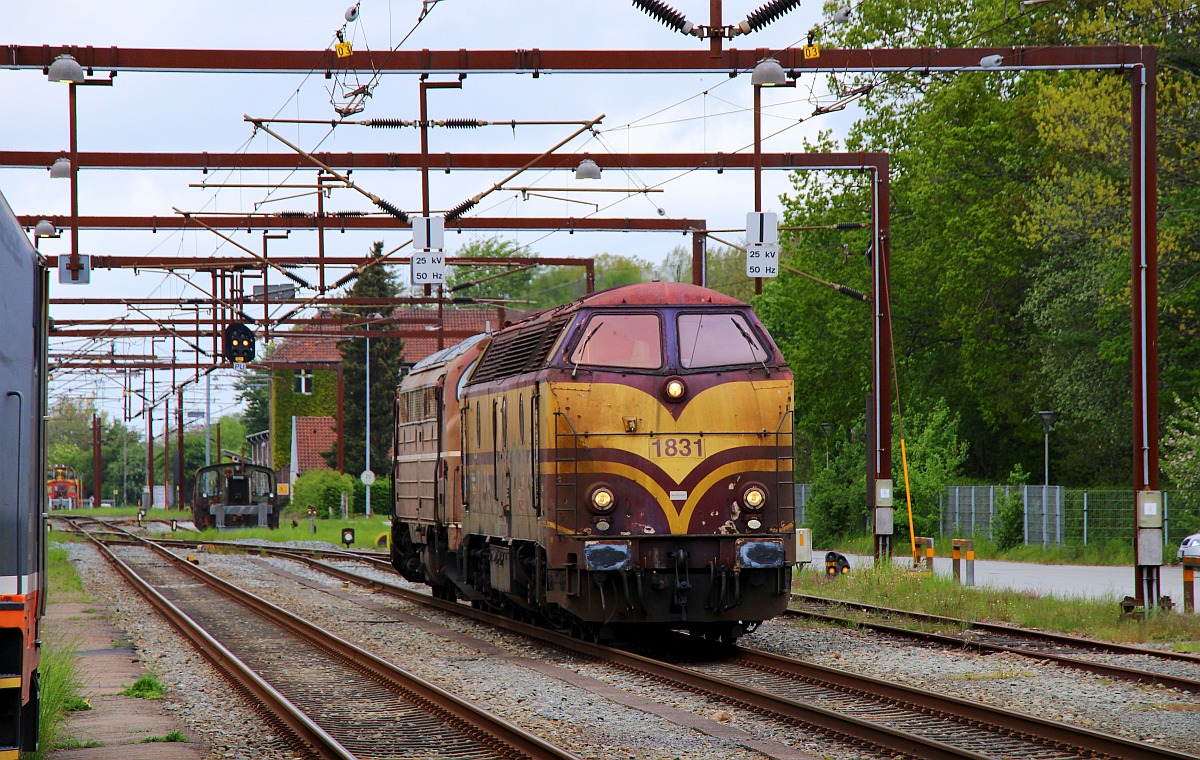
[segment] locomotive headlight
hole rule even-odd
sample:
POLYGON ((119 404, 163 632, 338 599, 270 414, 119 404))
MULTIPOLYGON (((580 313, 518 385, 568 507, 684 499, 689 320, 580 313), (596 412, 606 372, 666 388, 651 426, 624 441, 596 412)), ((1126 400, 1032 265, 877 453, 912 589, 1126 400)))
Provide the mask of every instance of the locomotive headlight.
POLYGON ((674 377, 668 379, 663 386, 663 391, 668 400, 675 401, 681 400, 686 394, 686 386, 684 382, 681 378, 674 377))
POLYGON ((615 506, 616 499, 614 493, 606 486, 597 486, 592 492, 590 498, 590 503, 593 511, 600 513, 606 513, 612 510, 615 506))
POLYGON ((743 502, 746 508, 752 510, 759 510, 764 506, 767 500, 767 495, 765 489, 757 485, 752 485, 747 487, 743 493, 743 502))

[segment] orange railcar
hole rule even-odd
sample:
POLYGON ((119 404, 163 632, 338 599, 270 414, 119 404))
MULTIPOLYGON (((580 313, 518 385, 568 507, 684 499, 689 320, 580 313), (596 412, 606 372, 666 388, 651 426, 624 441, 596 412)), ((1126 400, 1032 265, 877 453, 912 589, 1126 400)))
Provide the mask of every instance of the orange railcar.
POLYGON ((45 604, 45 532, 42 514, 46 508, 44 430, 46 372, 47 300, 46 272, 4 198, 0 194, 0 257, 4 262, 6 289, 0 304, 0 321, 7 327, 0 335, 0 353, 6 360, 0 363, 0 459, 4 466, 0 475, 0 760, 15 760, 22 751, 35 752, 38 742, 40 624, 45 604))

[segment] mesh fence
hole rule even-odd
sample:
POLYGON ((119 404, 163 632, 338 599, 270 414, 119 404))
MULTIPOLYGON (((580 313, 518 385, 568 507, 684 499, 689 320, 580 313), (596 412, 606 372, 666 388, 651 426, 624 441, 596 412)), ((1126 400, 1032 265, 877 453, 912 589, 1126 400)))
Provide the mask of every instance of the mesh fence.
MULTIPOLYGON (((1135 513, 1135 492, 1131 490, 1067 489, 1061 486, 949 486, 939 503, 940 527, 944 535, 979 535, 993 539, 997 501, 1009 493, 1018 492, 1023 502, 1023 530, 1026 544, 1088 544, 1117 540, 1132 541, 1135 513)), ((1164 545, 1172 545, 1194 528, 1200 514, 1200 491, 1163 491, 1164 516, 1164 545)))

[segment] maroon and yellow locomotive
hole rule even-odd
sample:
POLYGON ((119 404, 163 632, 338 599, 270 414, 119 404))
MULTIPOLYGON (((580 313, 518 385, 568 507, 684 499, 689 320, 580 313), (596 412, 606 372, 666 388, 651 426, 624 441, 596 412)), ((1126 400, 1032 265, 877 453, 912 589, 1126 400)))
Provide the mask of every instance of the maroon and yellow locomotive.
POLYGON ((401 383, 396 394, 392 563, 405 578, 430 584, 438 597, 460 598, 587 635, 607 636, 629 626, 678 628, 729 641, 786 609, 796 551, 792 474, 792 372, 749 306, 715 291, 684 284, 650 283, 607 290, 467 341, 422 360, 401 383))

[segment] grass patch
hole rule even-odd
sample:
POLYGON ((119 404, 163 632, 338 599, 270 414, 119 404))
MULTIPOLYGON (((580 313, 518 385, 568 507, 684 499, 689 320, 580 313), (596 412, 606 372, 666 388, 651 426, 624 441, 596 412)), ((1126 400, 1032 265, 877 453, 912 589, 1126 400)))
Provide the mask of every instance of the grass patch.
POLYGON ((69 695, 62 705, 67 712, 76 712, 89 711, 93 709, 88 699, 75 695, 69 695))
POLYGON ((105 746, 105 743, 97 740, 89 740, 85 742, 79 740, 73 737, 70 737, 59 742, 54 745, 54 750, 67 750, 93 748, 105 746))
POLYGON ((74 566, 70 561, 68 550, 62 547, 51 546, 47 554, 48 588, 48 602, 55 603, 84 603, 93 601, 92 597, 85 591, 80 577, 74 566))
MULTIPOLYGON (((252 538, 275 542, 316 540, 342 546, 341 535, 342 528, 354 528, 356 541, 350 547, 359 549, 375 548, 375 539, 379 534, 389 532, 388 521, 376 515, 369 519, 362 517, 347 520, 335 519, 315 520, 317 532, 311 533, 308 518, 295 518, 298 526, 292 527, 293 518, 284 514, 280 519, 280 528, 273 530, 266 528, 252 528, 221 531, 210 529, 200 533, 197 539, 214 541, 252 538)), ((180 532, 175 535, 180 537, 197 538, 196 534, 180 532)))
MULTIPOLYGON (((60 637, 45 638, 41 653, 39 672, 41 695, 39 718, 39 741, 42 748, 58 747, 63 742, 71 740, 66 734, 66 725, 69 712, 78 710, 80 703, 87 704, 81 695, 82 677, 79 668, 78 645, 76 641, 65 641, 60 637)), ((43 753, 38 753, 33 757, 40 758, 43 753)))
POLYGON ((145 675, 140 678, 131 686, 118 694, 126 697, 143 699, 158 700, 165 698, 167 688, 152 675, 145 675))
POLYGON ((1019 591, 965 587, 950 578, 936 575, 920 577, 899 567, 870 565, 832 580, 823 574, 810 571, 799 573, 792 589, 800 593, 976 621, 997 622, 1087 636, 1105 640, 1140 644, 1168 643, 1175 649, 1195 651, 1200 645, 1200 630, 1193 617, 1176 613, 1163 613, 1144 620, 1122 617, 1115 602, 1039 595, 1019 591))
POLYGON ((140 743, 156 743, 167 742, 169 743, 182 742, 186 743, 188 740, 187 736, 180 730, 174 730, 164 736, 158 737, 148 737, 141 740, 140 743))

